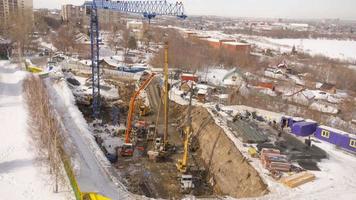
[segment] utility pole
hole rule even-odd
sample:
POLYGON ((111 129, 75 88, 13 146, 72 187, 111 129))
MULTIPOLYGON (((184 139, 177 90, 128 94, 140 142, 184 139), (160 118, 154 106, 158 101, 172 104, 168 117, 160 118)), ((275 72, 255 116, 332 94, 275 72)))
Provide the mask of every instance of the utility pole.
POLYGON ((168 73, 168 41, 165 41, 164 48, 164 55, 165 59, 164 66, 164 107, 165 105, 164 110, 165 129, 164 136, 164 148, 166 148, 168 144, 168 124, 169 104, 169 92, 168 73))

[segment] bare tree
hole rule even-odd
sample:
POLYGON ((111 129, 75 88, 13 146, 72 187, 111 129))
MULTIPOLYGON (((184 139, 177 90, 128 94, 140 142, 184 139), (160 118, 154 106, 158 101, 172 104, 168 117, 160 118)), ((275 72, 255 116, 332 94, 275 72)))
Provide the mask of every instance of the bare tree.
POLYGON ((32 11, 30 10, 25 10, 22 12, 16 12, 11 15, 10 18, 7 23, 3 24, 4 29, 4 35, 8 38, 12 40, 12 41, 15 45, 18 55, 20 62, 25 52, 30 46, 32 39, 31 35, 33 28, 32 11))
POLYGON ((117 54, 118 48, 120 44, 122 41, 120 39, 120 30, 121 30, 119 25, 118 24, 114 24, 111 28, 111 30, 108 40, 109 38, 109 44, 110 48, 115 50, 115 54, 117 54))
POLYGON ((70 52, 74 50, 76 42, 75 41, 75 35, 76 31, 74 26, 70 24, 66 24, 66 25, 61 26, 57 32, 57 35, 53 36, 52 41, 54 42, 54 46, 58 49, 65 52, 70 52))
POLYGON ((60 127, 53 109, 51 105, 46 87, 42 81, 42 80, 34 76, 30 76, 25 80, 23 84, 25 100, 27 104, 29 112, 29 123, 30 125, 29 130, 39 156, 43 158, 47 158, 47 162, 49 167, 50 174, 54 176, 54 191, 57 192, 59 191, 59 185, 65 183, 65 176, 62 169, 62 159, 64 158, 65 154, 63 150, 64 139, 60 133, 60 127))

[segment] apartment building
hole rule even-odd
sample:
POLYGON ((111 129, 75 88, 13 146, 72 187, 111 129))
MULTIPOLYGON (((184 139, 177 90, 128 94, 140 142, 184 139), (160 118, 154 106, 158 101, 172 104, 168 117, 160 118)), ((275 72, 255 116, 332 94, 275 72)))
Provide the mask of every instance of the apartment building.
POLYGON ((23 11, 28 10, 32 11, 33 7, 33 0, 0 0, 0 22, 7 22, 11 14, 15 13, 16 12, 25 12, 23 11))
MULTIPOLYGON (((61 16, 63 20, 64 21, 68 22, 81 23, 85 25, 89 25, 89 17, 84 6, 77 6, 69 4, 65 5, 62 5, 61 16)), ((101 25, 119 22, 120 18, 120 14, 121 13, 103 9, 99 9, 98 12, 99 20, 101 25)))

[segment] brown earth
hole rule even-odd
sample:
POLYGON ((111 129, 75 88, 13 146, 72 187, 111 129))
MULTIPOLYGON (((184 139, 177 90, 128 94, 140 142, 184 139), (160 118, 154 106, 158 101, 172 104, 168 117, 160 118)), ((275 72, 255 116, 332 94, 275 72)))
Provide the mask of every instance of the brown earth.
MULTIPOLYGON (((194 134, 198 140, 199 146, 199 153, 210 176, 215 184, 214 187, 215 192, 222 195, 228 195, 236 198, 251 197, 256 197, 264 195, 268 193, 267 185, 263 181, 256 170, 252 167, 248 161, 235 146, 220 127, 216 125, 213 119, 206 109, 202 107, 195 107, 192 111, 192 123, 194 134)), ((186 114, 186 110, 183 106, 175 105, 174 113, 180 113, 184 112, 183 116, 186 114)))

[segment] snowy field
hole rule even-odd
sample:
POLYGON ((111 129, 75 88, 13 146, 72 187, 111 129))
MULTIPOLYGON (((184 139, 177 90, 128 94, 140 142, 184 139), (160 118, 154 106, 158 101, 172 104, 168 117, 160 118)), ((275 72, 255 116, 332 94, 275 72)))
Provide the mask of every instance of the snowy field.
POLYGON ((0 61, 0 135, 1 139, 0 152, 0 199, 9 200, 57 200, 72 199, 73 195, 71 191, 70 187, 57 193, 53 193, 53 180, 49 175, 46 167, 41 165, 32 145, 31 139, 27 131, 27 114, 22 95, 22 81, 27 73, 20 71, 18 67, 5 61, 0 61))
POLYGON ((267 48, 282 52, 291 52, 294 45, 298 51, 302 51, 311 55, 320 55, 331 58, 344 60, 352 62, 356 62, 356 41, 346 40, 339 40, 317 39, 276 39, 264 37, 249 36, 239 35, 244 39, 245 39, 250 43, 255 45, 261 48, 267 48))

